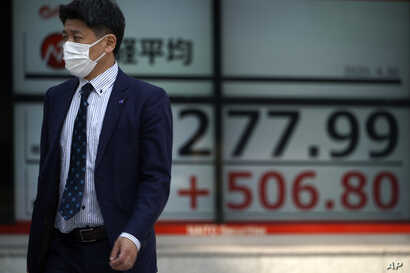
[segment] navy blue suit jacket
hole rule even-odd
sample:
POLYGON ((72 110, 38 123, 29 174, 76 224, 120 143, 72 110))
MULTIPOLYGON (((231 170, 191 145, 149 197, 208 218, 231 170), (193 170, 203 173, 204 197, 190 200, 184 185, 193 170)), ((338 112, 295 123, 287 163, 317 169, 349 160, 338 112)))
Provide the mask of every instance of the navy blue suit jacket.
MULTIPOLYGON (((147 83, 129 77, 119 70, 108 104, 99 141, 95 167, 95 188, 111 247, 121 232, 128 232, 140 240, 141 246, 135 266, 129 272, 157 272, 154 224, 161 213, 168 199, 170 186, 172 151, 172 118, 169 99, 163 90, 147 83)), ((63 125, 73 96, 78 85, 78 79, 74 78, 49 89, 45 95, 40 150, 41 150, 37 197, 34 203, 28 248, 27 265, 29 273, 40 273, 45 263, 58 203, 58 190, 60 181, 61 155, 59 141, 63 125)))

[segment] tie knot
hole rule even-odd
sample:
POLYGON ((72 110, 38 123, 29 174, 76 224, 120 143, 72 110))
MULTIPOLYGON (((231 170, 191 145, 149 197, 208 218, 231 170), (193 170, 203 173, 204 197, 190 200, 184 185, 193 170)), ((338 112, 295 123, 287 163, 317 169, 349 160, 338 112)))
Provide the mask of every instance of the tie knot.
POLYGON ((87 101, 88 98, 90 94, 94 89, 91 83, 89 83, 85 84, 81 89, 80 92, 83 99, 87 101))

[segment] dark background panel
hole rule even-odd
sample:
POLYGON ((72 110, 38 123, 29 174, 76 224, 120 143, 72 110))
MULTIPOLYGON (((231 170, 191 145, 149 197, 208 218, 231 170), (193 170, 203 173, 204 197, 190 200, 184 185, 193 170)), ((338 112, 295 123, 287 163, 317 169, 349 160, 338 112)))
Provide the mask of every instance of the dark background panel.
POLYGON ((2 58, 3 62, 3 89, 0 96, 0 123, 3 129, 0 135, 0 148, 2 152, 3 158, 1 161, 1 170, 2 172, 0 186, 0 224, 10 223, 14 221, 13 217, 14 213, 13 208, 14 201, 13 180, 13 140, 12 136, 13 126, 12 90, 12 34, 11 30, 12 20, 12 12, 11 5, 12 0, 4 0, 2 9, 3 13, 2 19, 5 33, 5 44, 3 44, 2 58))

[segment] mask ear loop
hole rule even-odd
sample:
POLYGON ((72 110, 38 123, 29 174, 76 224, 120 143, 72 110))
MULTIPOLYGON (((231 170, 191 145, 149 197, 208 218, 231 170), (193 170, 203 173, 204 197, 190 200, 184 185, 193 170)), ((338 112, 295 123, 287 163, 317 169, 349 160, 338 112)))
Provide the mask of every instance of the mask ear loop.
POLYGON ((106 52, 103 52, 98 58, 94 60, 95 63, 99 63, 97 62, 106 55, 106 52))
MULTIPOLYGON (((101 41, 109 34, 107 34, 105 35, 93 43, 89 45, 89 49, 100 42, 101 41)), ((103 52, 98 58, 93 61, 93 62, 98 63, 98 61, 106 55, 106 52, 103 52)))
POLYGON ((90 46, 88 47, 91 47, 97 44, 105 38, 108 34, 105 35, 93 43, 88 45, 90 46))

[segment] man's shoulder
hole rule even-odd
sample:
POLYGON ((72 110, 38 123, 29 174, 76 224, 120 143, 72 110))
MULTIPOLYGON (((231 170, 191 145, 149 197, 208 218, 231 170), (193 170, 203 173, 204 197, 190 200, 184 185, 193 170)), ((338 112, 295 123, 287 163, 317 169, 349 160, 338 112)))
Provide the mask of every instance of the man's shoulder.
POLYGON ((46 95, 50 97, 50 96, 52 97, 61 93, 62 92, 66 92, 67 90, 71 90, 76 87, 76 86, 78 83, 78 79, 74 77, 71 78, 61 83, 51 87, 46 91, 46 95))
POLYGON ((153 99, 158 98, 165 97, 168 95, 167 94, 164 89, 160 87, 145 81, 128 76, 127 76, 129 84, 130 94, 140 97, 148 99, 153 99))

